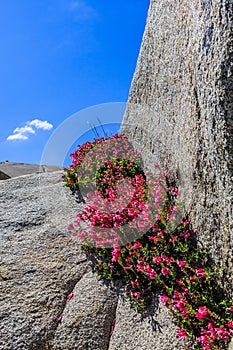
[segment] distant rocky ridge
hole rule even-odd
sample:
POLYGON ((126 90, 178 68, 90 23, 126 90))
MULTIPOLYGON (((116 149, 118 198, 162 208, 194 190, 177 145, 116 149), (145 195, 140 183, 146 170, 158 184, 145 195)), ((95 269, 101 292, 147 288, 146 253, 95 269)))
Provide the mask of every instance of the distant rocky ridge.
POLYGON ((46 172, 55 171, 61 169, 61 167, 56 166, 52 166, 33 164, 22 163, 12 162, 7 161, 5 162, 0 162, 0 180, 5 180, 10 178, 29 174, 46 172))

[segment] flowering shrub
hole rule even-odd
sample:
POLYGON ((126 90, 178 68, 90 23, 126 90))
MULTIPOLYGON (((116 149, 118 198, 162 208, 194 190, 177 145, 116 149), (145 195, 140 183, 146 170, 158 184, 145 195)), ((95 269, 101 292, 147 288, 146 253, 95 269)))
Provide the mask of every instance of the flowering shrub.
MULTIPOLYGON (((101 173, 100 167, 106 162, 110 160, 117 159, 121 160, 126 159, 138 165, 141 164, 140 155, 135 152, 125 136, 116 134, 111 137, 105 139, 103 138, 96 139, 92 142, 87 141, 83 145, 79 146, 75 152, 71 154, 72 160, 72 164, 64 169, 63 180, 66 186, 70 188, 72 192, 77 191, 81 185, 83 190, 89 189, 91 192, 95 186, 93 186, 96 180, 96 175, 97 171, 101 173)), ((108 164, 106 164, 107 168, 108 164)))
POLYGON ((189 340, 194 343, 196 349, 226 349, 233 332, 233 305, 227 299, 219 283, 218 275, 220 268, 213 263, 208 252, 201 250, 198 246, 196 237, 187 218, 182 217, 182 207, 179 202, 177 188, 169 185, 169 179, 167 174, 161 174, 154 176, 146 169, 142 169, 139 155, 133 150, 125 136, 116 134, 112 138, 96 140, 92 143, 87 143, 82 146, 72 155, 73 159, 72 165, 65 169, 64 178, 65 184, 74 191, 80 185, 79 181, 93 191, 87 193, 86 207, 69 227, 73 234, 79 238, 82 247, 94 262, 95 271, 106 279, 111 281, 119 279, 125 283, 125 296, 137 310, 142 311, 148 306, 154 293, 158 293, 161 302, 170 310, 178 324, 177 334, 180 339, 189 340))

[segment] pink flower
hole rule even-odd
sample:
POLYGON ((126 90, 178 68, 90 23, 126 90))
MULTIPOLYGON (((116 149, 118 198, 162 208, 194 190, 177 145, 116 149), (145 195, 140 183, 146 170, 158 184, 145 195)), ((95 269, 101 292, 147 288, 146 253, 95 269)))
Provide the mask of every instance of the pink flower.
POLYGON ((207 344, 209 341, 208 337, 205 335, 203 335, 197 338, 197 340, 201 343, 203 344, 207 344))
POLYGON ((111 253, 112 255, 112 262, 117 262, 118 257, 120 253, 120 246, 114 246, 114 248, 111 253))
POLYGON ((71 293, 67 295, 67 299, 70 300, 72 299, 73 295, 72 291, 71 293))
POLYGON ((189 288, 181 287, 183 291, 182 294, 184 296, 188 293, 188 289, 189 288))
POLYGON ((226 331, 221 327, 217 328, 215 328, 216 333, 217 333, 220 340, 228 340, 230 335, 231 334, 227 331, 226 331))
POLYGON ((177 328, 177 334, 180 339, 181 340, 188 336, 187 334, 183 329, 179 328, 178 330, 177 328))
POLYGON ((233 321, 231 321, 227 323, 226 326, 229 328, 233 329, 233 321))
POLYGON ((142 247, 142 244, 140 242, 136 242, 131 248, 132 249, 137 249, 142 247))
POLYGON ((138 286, 138 282, 136 281, 131 281, 131 284, 133 287, 138 286))
POLYGON ((208 309, 206 307, 202 306, 201 306, 195 314, 197 319, 199 320, 203 319, 207 316, 209 315, 208 309))
POLYGON ((156 272, 152 269, 153 270, 149 272, 149 277, 151 280, 156 278, 156 272))
POLYGON ((116 319, 114 319, 111 324, 110 337, 112 335, 115 327, 116 319))
POLYGON ((186 262, 181 260, 177 260, 177 263, 179 267, 184 267, 186 264, 186 262))
POLYGON ((155 256, 153 259, 154 263, 159 264, 161 263, 161 260, 159 256, 155 256))
POLYGON ((131 292, 131 296, 137 298, 141 297, 140 296, 140 292, 131 292))
POLYGON ((136 255, 139 254, 135 251, 130 251, 129 254, 132 255, 136 255))
POLYGON ((161 255, 161 258, 163 262, 168 262, 168 258, 169 259, 167 256, 161 255))
POLYGON ((187 309, 185 305, 188 303, 182 298, 180 298, 180 300, 173 299, 172 301, 174 309, 178 309, 179 311, 184 313, 186 316, 186 313, 187 309))
POLYGON ((62 318, 62 316, 58 316, 57 319, 58 322, 61 322, 62 318))
POLYGON ((199 269, 196 270, 196 275, 200 278, 205 278, 207 276, 204 269, 199 268, 199 269))
POLYGON ((131 265, 127 263, 126 266, 123 267, 124 270, 128 270, 131 269, 131 265))
POLYGON ((196 281, 198 279, 194 276, 190 276, 190 281, 196 281))
POLYGON ((173 242, 172 243, 178 239, 178 236, 174 236, 174 237, 169 239, 169 242, 173 242))
POLYGON ((233 304, 229 309, 230 312, 233 312, 233 304))
POLYGON ((217 337, 216 332, 215 332, 213 323, 209 322, 208 323, 208 330, 203 328, 201 329, 202 333, 202 335, 206 335, 210 337, 209 338, 212 340, 210 341, 215 341, 217 337))
POLYGON ((160 295, 159 300, 160 298, 160 302, 166 303, 169 302, 169 298, 165 295, 160 295))
POLYGON ((147 264, 144 268, 144 271, 147 272, 147 276, 148 275, 150 279, 155 279, 156 275, 156 273, 154 269, 150 267, 151 266, 147 264))
POLYGON ((162 274, 165 276, 169 274, 170 273, 170 269, 168 268, 162 267, 162 274))
POLYGON ((185 283, 181 280, 176 280, 176 282, 179 286, 183 286, 184 284, 185 283))
POLYGON ((153 240, 152 241, 158 237, 156 236, 148 236, 149 240, 153 240))
POLYGON ((143 266, 141 264, 137 264, 137 272, 139 272, 143 271, 143 266))

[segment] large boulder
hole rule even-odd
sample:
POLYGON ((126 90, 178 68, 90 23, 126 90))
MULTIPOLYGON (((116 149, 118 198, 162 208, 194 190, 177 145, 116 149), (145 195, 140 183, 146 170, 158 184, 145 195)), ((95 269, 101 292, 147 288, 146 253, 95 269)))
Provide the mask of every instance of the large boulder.
POLYGON ((49 344, 58 325, 57 317, 61 315, 67 303, 66 297, 72 290, 88 269, 87 259, 78 246, 67 233, 66 227, 79 208, 72 199, 66 198, 67 191, 63 193, 60 181, 60 172, 40 175, 27 175, 4 181, 0 183, 0 208, 1 212, 0 225, 1 258, 0 265, 0 318, 1 322, 0 331, 0 348, 6 350, 47 349, 49 344))
POLYGON ((0 208, 1 212, 0 225, 1 258, 0 265, 0 350, 7 350, 108 350, 124 349, 151 350, 157 348, 162 349, 173 350, 177 340, 175 334, 175 328, 170 317, 167 312, 159 312, 157 301, 150 309, 147 316, 141 321, 141 316, 130 308, 128 303, 122 301, 121 288, 113 289, 103 283, 93 272, 85 254, 81 250, 77 242, 67 230, 66 226, 73 221, 77 213, 83 208, 83 204, 77 204, 70 191, 63 186, 60 177, 62 172, 55 172, 38 175, 27 175, 4 181, 0 183, 0 208))
POLYGON ((233 159, 233 96, 232 51, 233 5, 231 0, 194 1, 151 0, 146 27, 138 60, 130 91, 128 108, 123 121, 122 131, 130 138, 133 144, 141 153, 146 166, 150 166, 157 162, 163 171, 168 172, 178 185, 186 211, 190 216, 193 227, 201 243, 212 252, 213 259, 222 265, 224 271, 223 282, 226 289, 233 296, 233 159))

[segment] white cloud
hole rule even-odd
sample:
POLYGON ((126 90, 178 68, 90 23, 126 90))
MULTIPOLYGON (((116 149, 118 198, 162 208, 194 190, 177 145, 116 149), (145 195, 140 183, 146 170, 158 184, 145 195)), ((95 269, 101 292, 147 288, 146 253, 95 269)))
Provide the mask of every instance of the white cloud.
POLYGON ((27 140, 28 138, 28 136, 26 136, 20 133, 14 133, 16 134, 9 135, 7 138, 8 141, 15 140, 27 140))
POLYGON ((35 130, 33 127, 33 125, 36 129, 49 130, 53 128, 53 125, 47 121, 43 121, 38 119, 33 119, 35 120, 29 121, 27 122, 25 126, 21 127, 18 127, 14 129, 13 134, 8 136, 7 139, 8 141, 19 140, 27 140, 28 138, 28 134, 35 134, 36 131, 35 130))
POLYGON ((18 127, 14 129, 13 133, 16 134, 14 133, 22 134, 29 133, 34 134, 35 132, 35 130, 31 127, 27 125, 23 127, 18 127))
POLYGON ((27 123, 27 125, 34 126, 38 129, 49 130, 53 128, 53 125, 50 123, 46 121, 43 121, 36 119, 34 120, 33 120, 27 123))

